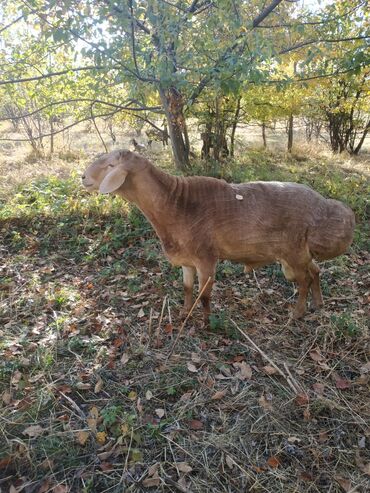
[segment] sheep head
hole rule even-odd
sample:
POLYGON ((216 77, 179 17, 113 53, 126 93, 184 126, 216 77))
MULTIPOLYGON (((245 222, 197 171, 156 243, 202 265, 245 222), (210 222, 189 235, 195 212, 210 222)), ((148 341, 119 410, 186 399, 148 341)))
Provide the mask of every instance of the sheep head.
POLYGON ((124 184, 128 175, 142 170, 146 167, 148 162, 136 154, 127 150, 116 150, 101 156, 96 160, 87 168, 82 176, 82 184, 90 191, 98 190, 101 193, 105 194, 115 192, 124 184))

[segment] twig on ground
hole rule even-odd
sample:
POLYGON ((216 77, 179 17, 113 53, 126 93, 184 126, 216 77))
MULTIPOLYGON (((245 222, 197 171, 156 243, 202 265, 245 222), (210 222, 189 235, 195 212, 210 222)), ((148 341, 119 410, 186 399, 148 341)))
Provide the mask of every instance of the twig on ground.
POLYGON ((190 317, 193 311, 201 297, 208 285, 211 279, 211 277, 209 277, 203 287, 188 313, 181 326, 178 334, 167 357, 166 362, 169 360, 172 355, 176 345, 179 339, 187 321, 190 317))
POLYGON ((159 345, 160 329, 163 318, 165 307, 166 307, 167 295, 165 295, 162 305, 161 313, 157 329, 156 334, 156 342, 157 348, 159 345))
POLYGON ((153 317, 153 310, 154 309, 150 308, 149 322, 148 329, 148 344, 150 344, 151 338, 152 323, 153 317))
POLYGON ((83 419, 86 419, 86 415, 85 414, 75 402, 68 396, 61 391, 59 391, 60 393, 71 405, 78 413, 83 419))
POLYGON ((237 329, 248 341, 261 355, 262 357, 268 361, 287 382, 290 387, 293 391, 296 394, 301 392, 302 390, 297 386, 294 383, 289 376, 284 373, 273 361, 265 352, 261 350, 247 334, 237 325, 235 321, 231 320, 231 321, 235 326, 237 329))

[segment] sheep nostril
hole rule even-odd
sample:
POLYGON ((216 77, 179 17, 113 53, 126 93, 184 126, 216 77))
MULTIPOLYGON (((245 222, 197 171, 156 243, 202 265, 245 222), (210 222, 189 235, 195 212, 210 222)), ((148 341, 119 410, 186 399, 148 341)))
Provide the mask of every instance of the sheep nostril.
POLYGON ((86 177, 86 175, 82 175, 81 179, 82 178, 83 181, 86 177))

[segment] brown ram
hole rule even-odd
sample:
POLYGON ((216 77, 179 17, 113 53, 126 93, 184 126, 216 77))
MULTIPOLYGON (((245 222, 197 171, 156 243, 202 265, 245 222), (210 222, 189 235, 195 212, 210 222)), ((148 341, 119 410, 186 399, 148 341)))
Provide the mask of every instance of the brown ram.
POLYGON ((217 261, 225 259, 244 264, 247 271, 275 262, 280 262, 286 279, 297 282, 299 294, 293 315, 297 319, 305 314, 308 291, 312 290, 313 306, 317 308, 323 304, 319 276, 319 268, 314 260, 327 260, 343 254, 352 242, 355 223, 353 211, 340 202, 325 198, 307 186, 289 182, 252 182, 240 184, 229 184, 222 180, 206 177, 176 177, 163 172, 146 159, 131 151, 114 151, 99 158, 87 168, 82 178, 84 186, 90 190, 98 190, 102 193, 114 193, 137 205, 153 226, 161 241, 164 252, 173 265, 182 266, 185 292, 184 308, 188 311, 192 307, 194 277, 197 272, 200 291, 211 277, 201 297, 206 319, 210 312, 210 299, 217 261))

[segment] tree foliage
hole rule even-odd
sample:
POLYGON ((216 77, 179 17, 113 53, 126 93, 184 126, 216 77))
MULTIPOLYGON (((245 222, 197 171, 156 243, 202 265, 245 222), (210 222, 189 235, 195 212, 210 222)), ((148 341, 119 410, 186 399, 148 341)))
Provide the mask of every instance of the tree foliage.
MULTIPOLYGON (((231 146, 239 118, 260 121, 262 126, 273 120, 301 115, 308 92, 319 92, 318 85, 340 88, 339 77, 357 81, 368 63, 367 0, 344 0, 332 2, 320 9, 305 11, 299 2, 250 0, 236 2, 232 0, 198 1, 129 0, 125 2, 106 0, 100 2, 41 0, 2 0, 3 13, 0 28, 3 38, 0 48, 1 73, 0 88, 8 100, 16 101, 22 114, 39 109, 43 118, 66 113, 76 122, 120 113, 133 121, 154 125, 166 118, 176 165, 184 170, 189 164, 190 142, 187 127, 188 117, 199 117, 204 120, 204 109, 208 107, 208 124, 218 136, 218 147, 223 148, 228 130, 231 134, 231 146)), ((56 132, 40 128, 38 137, 56 132)), ((352 136, 345 147, 351 151, 352 136)), ((362 90, 361 105, 367 93, 362 90)), ((328 123, 328 113, 322 112, 328 123)), ((216 158, 223 154, 216 150, 216 158)))

